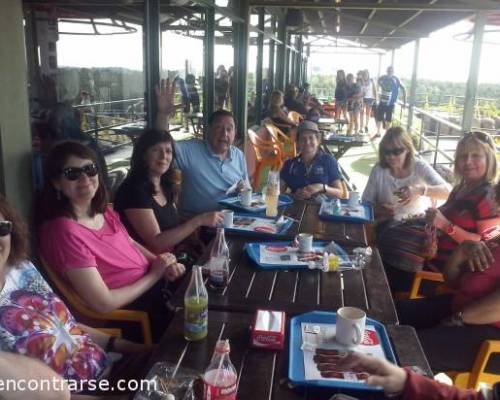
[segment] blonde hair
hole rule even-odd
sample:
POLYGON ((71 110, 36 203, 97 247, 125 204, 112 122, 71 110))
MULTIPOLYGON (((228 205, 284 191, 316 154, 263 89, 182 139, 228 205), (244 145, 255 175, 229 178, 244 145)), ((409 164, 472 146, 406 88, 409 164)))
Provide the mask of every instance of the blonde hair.
POLYGON ((404 164, 404 168, 409 168, 413 169, 415 162, 415 150, 411 138, 402 127, 390 127, 386 132, 381 141, 379 145, 379 163, 382 168, 389 168, 389 164, 387 163, 385 158, 384 151, 388 144, 401 145, 407 150, 407 153, 404 164))
POLYGON ((466 133, 458 143, 456 148, 454 166, 454 171, 455 177, 460 184, 464 180, 458 169, 458 159, 460 154, 467 153, 474 148, 478 148, 483 150, 486 156, 486 172, 484 178, 485 182, 493 183, 495 181, 497 174, 497 170, 496 149, 492 137, 487 133, 479 131, 466 133))

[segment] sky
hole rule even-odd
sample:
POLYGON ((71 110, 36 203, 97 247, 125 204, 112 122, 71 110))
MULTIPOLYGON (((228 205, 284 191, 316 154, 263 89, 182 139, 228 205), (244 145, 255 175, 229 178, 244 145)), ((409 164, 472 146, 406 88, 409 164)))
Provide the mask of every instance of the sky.
MULTIPOLYGON (((138 32, 124 35, 95 36, 60 35, 57 45, 59 66, 92 67, 121 67, 138 70, 143 68, 143 50, 141 26, 137 26, 138 32)), ((421 39, 418 69, 418 78, 462 82, 467 81, 472 43, 455 39, 454 35, 470 31, 473 23, 466 21, 462 21, 434 33, 429 38, 421 39)), ((198 74, 202 72, 203 58, 202 41, 170 33, 162 33, 162 65, 164 70, 184 70, 185 62, 189 59, 190 66, 198 74)), ((320 49, 331 54, 312 54, 309 64, 309 71, 320 69, 324 73, 334 74, 340 68, 354 72, 360 69, 368 68, 373 76, 378 72, 378 56, 363 54, 336 54, 333 45, 331 49, 320 49)), ((483 44, 480 69, 479 82, 500 83, 500 75, 498 71, 498 59, 499 45, 483 44)), ((396 51, 395 66, 395 74, 406 79, 411 77, 413 61, 414 46, 413 42, 396 51)), ((215 65, 224 64, 227 68, 233 62, 233 51, 231 46, 216 46, 215 55, 215 65)), ((60 23, 59 31, 88 29, 81 25, 60 23)), ((249 71, 255 71, 256 49, 253 45, 249 53, 249 71)), ((485 40, 494 40, 500 44, 500 33, 485 34, 485 40)), ((382 72, 390 63, 390 52, 382 58, 382 72)))

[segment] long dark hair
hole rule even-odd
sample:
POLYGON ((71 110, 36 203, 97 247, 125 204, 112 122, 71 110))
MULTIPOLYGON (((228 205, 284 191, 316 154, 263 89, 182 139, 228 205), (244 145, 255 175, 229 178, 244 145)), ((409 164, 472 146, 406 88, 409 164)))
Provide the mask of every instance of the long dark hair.
POLYGON ((149 177, 149 170, 146 161, 146 154, 149 149, 159 143, 170 143, 172 147, 172 161, 167 171, 160 177, 160 185, 169 203, 176 203, 178 198, 178 189, 176 184, 176 170, 174 165, 175 157, 175 151, 174 140, 170 133, 166 131, 154 130, 147 130, 141 135, 139 139, 135 142, 131 160, 131 165, 128 178, 135 185, 144 185, 151 196, 156 194, 154 186, 149 177))
POLYGON ((77 220, 70 200, 61 192, 57 191, 52 181, 60 178, 65 164, 70 157, 73 156, 83 159, 89 159, 98 166, 98 188, 91 202, 90 212, 91 216, 105 211, 108 203, 108 199, 101 169, 96 153, 88 147, 76 141, 65 141, 57 144, 50 150, 45 161, 45 182, 41 202, 41 206, 42 215, 36 218, 39 223, 59 217, 64 216, 77 220))

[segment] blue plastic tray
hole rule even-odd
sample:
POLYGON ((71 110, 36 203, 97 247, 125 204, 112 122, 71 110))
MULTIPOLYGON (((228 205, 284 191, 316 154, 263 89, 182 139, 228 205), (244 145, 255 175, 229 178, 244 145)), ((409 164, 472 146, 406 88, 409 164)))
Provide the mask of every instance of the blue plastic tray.
MULTIPOLYGON (((320 323, 336 323, 336 313, 318 311, 314 311, 291 318, 290 323, 289 360, 288 376, 291 383, 296 385, 340 388, 357 390, 378 391, 382 391, 381 387, 368 385, 362 382, 354 382, 338 380, 305 380, 305 374, 303 352, 301 349, 302 339, 301 322, 320 323)), ((373 326, 379 337, 386 357, 390 362, 397 363, 387 332, 384 326, 379 322, 367 317, 366 326, 373 326)))
MULTIPOLYGON (((238 197, 239 196, 233 196, 220 199, 218 203, 230 208, 246 212, 255 213, 260 213, 266 211, 266 206, 264 205, 251 207, 242 206, 238 197)), ((282 207, 287 206, 293 204, 293 199, 289 196, 285 194, 279 195, 278 207, 282 207)), ((252 199, 260 198, 262 193, 253 193, 252 199)))
MULTIPOLYGON (((293 224, 294 220, 285 216, 283 217, 286 218, 286 221, 281 227, 277 233, 264 232, 254 231, 247 230, 234 227, 230 228, 225 228, 226 233, 232 233, 245 234, 246 236, 259 237, 280 237, 285 235, 288 230, 293 224)), ((273 221, 275 218, 268 217, 262 216, 258 216, 254 214, 244 213, 234 213, 234 218, 242 217, 245 218, 254 218, 273 221)))
MULTIPOLYGON (((245 248, 248 255, 252 260, 256 264, 257 268, 267 270, 278 269, 282 269, 286 270, 291 269, 308 269, 307 265, 303 265, 299 264, 296 265, 290 264, 285 265, 281 264, 260 264, 260 245, 285 246, 290 246, 292 242, 259 242, 257 243, 246 243, 245 248)), ((335 243, 336 251, 338 255, 343 256, 348 256, 344 249, 335 243)), ((327 246, 327 242, 319 241, 314 241, 313 244, 314 248, 327 246)))
MULTIPOLYGON (((319 211, 319 218, 326 221, 344 222, 353 223, 372 223, 374 220, 374 215, 372 206, 368 203, 364 202, 361 203, 365 210, 365 213, 370 217, 365 218, 354 216, 348 216, 340 215, 325 213, 323 208, 326 206, 326 202, 322 202, 319 211)), ((341 200, 342 205, 347 205, 349 200, 341 200)))

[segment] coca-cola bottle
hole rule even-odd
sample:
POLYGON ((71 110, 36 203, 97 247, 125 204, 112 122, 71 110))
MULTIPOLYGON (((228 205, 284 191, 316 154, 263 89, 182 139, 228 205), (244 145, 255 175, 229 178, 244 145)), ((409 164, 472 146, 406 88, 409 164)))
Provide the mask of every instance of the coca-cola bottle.
POLYGON ((230 349, 229 340, 218 340, 211 360, 203 376, 204 384, 204 400, 235 400, 237 392, 237 373, 229 357, 230 349))
POLYGON ((212 243, 212 247, 210 253, 210 257, 208 265, 209 269, 209 278, 208 282, 211 289, 218 290, 223 290, 227 285, 229 273, 229 249, 225 240, 224 228, 217 228, 216 237, 212 243))

